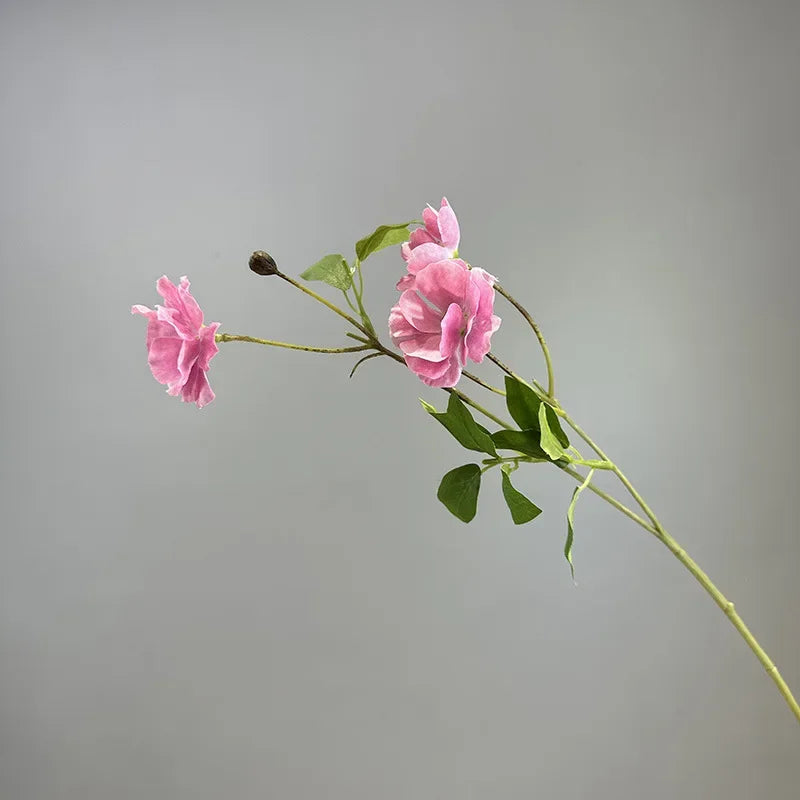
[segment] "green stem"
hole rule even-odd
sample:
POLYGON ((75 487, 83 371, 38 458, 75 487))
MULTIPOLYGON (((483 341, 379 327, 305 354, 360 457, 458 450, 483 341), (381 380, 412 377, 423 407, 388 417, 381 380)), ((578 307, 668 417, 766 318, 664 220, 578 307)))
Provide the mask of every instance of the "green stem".
POLYGON ((489 419, 493 421, 502 427, 510 430, 513 427, 509 423, 503 420, 492 413, 463 393, 453 388, 445 388, 444 391, 456 395, 465 403, 481 413, 489 419))
POLYGON ((214 335, 217 342, 228 342, 237 341, 254 343, 264 345, 309 352, 332 354, 360 352, 372 348, 368 345, 339 348, 316 347, 259 338, 243 335, 237 335, 224 333, 214 335))
MULTIPOLYGON (((736 611, 733 602, 729 601, 708 576, 688 554, 682 546, 668 533, 644 499, 620 469, 611 462, 613 471, 652 523, 652 532, 693 576, 725 614, 764 668, 779 690, 795 717, 800 721, 800 706, 775 665, 736 611)), ((610 461, 604 452, 593 440, 562 408, 559 414, 597 454, 603 460, 610 461)))
POLYGON ((533 385, 516 373, 498 357, 492 352, 488 352, 486 357, 498 366, 504 372, 508 375, 524 385, 527 386, 537 393, 541 400, 557 410, 559 408, 557 400, 553 396, 548 396, 537 382, 533 380, 533 385))
POLYGON ((554 373, 552 361, 549 349, 539 327, 530 314, 512 295, 499 284, 495 282, 494 287, 496 291, 515 307, 528 323, 536 336, 541 348, 546 364, 548 379, 548 383, 547 396, 554 399, 555 395, 554 373))
POLYGON ((713 599, 725 614, 750 648, 779 690, 795 717, 800 721, 800 706, 779 671, 766 652, 761 646, 735 609, 734 603, 728 600, 699 566, 678 543, 657 523, 658 535, 661 540, 673 554, 689 571, 713 599))
POLYGON ((363 333, 370 339, 374 339, 374 333, 369 330, 361 323, 334 304, 315 292, 284 273, 278 271, 274 273, 292 285, 299 290, 313 298, 347 321, 363 333))
MULTIPOLYGON (((548 348, 537 326, 525 309, 495 283, 495 288, 523 314, 537 335, 548 366, 548 391, 541 399, 549 404, 597 454, 602 462, 586 461, 587 465, 596 466, 603 462, 604 468, 610 468, 640 507, 650 522, 644 519, 610 495, 595 486, 575 470, 568 466, 557 464, 559 468, 659 539, 692 575, 722 610, 774 682, 795 717, 800 721, 800 706, 775 665, 736 611, 733 603, 729 601, 684 549, 665 529, 643 498, 624 474, 607 456, 599 446, 560 406, 554 395, 553 371, 548 348)), ((508 429, 512 426, 487 410, 458 390, 446 389, 489 419, 508 429)), ((486 356, 507 374, 522 382, 527 383, 491 352, 486 356)), ((376 342, 376 348, 403 364, 403 359, 376 342)), ((539 394, 543 387, 536 383, 539 394)))
POLYGON ((465 370, 461 374, 486 389, 494 393, 504 397, 506 396, 506 392, 486 382, 477 376, 465 370))
POLYGON ((615 467, 611 462, 604 460, 594 460, 590 459, 588 460, 580 458, 573 458, 565 454, 564 457, 569 460, 570 463, 588 467, 592 469, 598 469, 602 470, 615 471, 615 467))
POLYGON ((346 289, 342 291, 343 295, 350 309, 355 313, 359 313, 358 308, 353 303, 346 289))
POLYGON ((358 311, 366 327, 373 336, 377 338, 373 324, 367 313, 363 304, 363 295, 364 285, 360 259, 356 258, 355 262, 358 279, 358 289, 353 282, 353 290, 358 307, 358 311))
MULTIPOLYGON (((592 483, 586 487, 600 497, 612 506, 624 514, 653 535, 657 535, 656 529, 644 519, 638 515, 615 498, 599 488, 592 483)), ((577 471, 568 466, 564 466, 556 463, 555 465, 564 472, 574 478, 579 484, 584 482, 585 478, 577 471)))

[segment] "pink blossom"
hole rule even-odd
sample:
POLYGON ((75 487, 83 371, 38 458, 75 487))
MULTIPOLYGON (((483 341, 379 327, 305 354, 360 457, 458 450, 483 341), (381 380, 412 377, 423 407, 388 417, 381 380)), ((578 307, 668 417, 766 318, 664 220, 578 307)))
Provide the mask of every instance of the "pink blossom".
POLYGON ((487 273, 478 268, 470 269, 462 259, 446 259, 430 264, 416 274, 413 288, 405 290, 389 314, 389 327, 391 338, 404 355, 406 364, 427 385, 437 387, 452 387, 457 383, 468 358, 479 363, 490 349, 490 336, 499 328, 501 319, 493 314, 494 292, 493 283, 487 273))
POLYGON ((410 240, 401 246, 401 253, 408 266, 408 274, 398 283, 397 288, 401 290, 412 288, 415 274, 431 263, 457 257, 460 240, 460 230, 456 215, 444 196, 438 212, 429 206, 421 213, 425 227, 411 231, 410 240))
POLYGON ((183 402, 195 402, 199 409, 213 400, 215 395, 211 389, 206 376, 211 359, 219 351, 214 337, 220 323, 203 324, 203 312, 189 291, 190 284, 185 276, 180 279, 180 287, 174 284, 164 275, 157 282, 157 290, 165 302, 164 306, 157 305, 154 310, 142 305, 133 305, 131 311, 148 317, 146 344, 148 351, 148 362, 155 380, 168 386, 167 393, 173 396, 181 395, 183 402))

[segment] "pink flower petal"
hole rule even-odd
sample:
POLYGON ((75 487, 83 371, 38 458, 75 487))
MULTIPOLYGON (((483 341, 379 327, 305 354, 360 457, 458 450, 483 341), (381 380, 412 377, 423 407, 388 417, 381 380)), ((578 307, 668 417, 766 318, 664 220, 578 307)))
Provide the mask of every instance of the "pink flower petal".
POLYGON ((402 244, 401 252, 409 272, 396 283, 402 295, 389 314, 389 327, 392 340, 404 354, 406 364, 429 386, 452 387, 458 382, 467 359, 480 362, 489 350, 491 335, 499 328, 500 320, 493 312, 495 277, 480 268, 471 269, 463 260, 454 257, 460 242, 460 230, 456 216, 444 196, 439 211, 429 207, 422 212, 424 227, 411 233, 409 242, 402 244))
POLYGON ((430 235, 426 229, 423 228, 419 228, 411 232, 410 237, 409 245, 412 250, 423 244, 430 243, 440 243, 430 235))
POLYGON ((458 344, 462 339, 465 323, 464 314, 460 306, 456 303, 452 303, 448 308, 444 316, 441 320, 441 344, 440 349, 442 354, 445 358, 449 358, 456 352, 458 344))
POLYGON ((406 320, 417 330, 429 333, 441 333, 442 310, 435 311, 422 299, 416 291, 406 291, 400 297, 397 304, 406 320))
POLYGON ((190 283, 185 276, 180 279, 180 286, 175 286, 165 275, 157 281, 157 289, 159 293, 165 300, 165 307, 175 312, 176 326, 181 328, 181 332, 187 335, 192 335, 198 332, 203 322, 203 313, 196 301, 189 292, 190 283))
POLYGON ((187 277, 182 277, 177 287, 164 275, 157 283, 157 290, 166 303, 153 309, 140 305, 133 305, 131 313, 144 315, 148 321, 146 340, 150 368, 157 381, 168 386, 168 395, 182 395, 184 401, 197 403, 200 408, 215 398, 205 375, 211 360, 218 351, 215 336, 219 323, 203 326, 203 312, 189 291, 190 285, 187 277))
POLYGON ((148 356, 148 363, 154 377, 159 383, 168 384, 182 382, 182 375, 178 367, 178 360, 183 344, 183 339, 176 338, 157 338, 151 343, 148 356))
POLYGON ((460 231, 458 222, 455 213, 449 205, 446 198, 442 198, 441 208, 438 214, 438 225, 441 235, 441 242, 444 247, 453 252, 457 250, 460 242, 460 231))
POLYGON ((215 337, 217 331, 221 323, 213 323, 202 328, 200 335, 199 349, 197 363, 202 370, 207 371, 211 360, 219 350, 215 337))
POLYGON ((430 264, 416 275, 415 290, 430 302, 444 312, 452 303, 463 304, 469 280, 469 271, 465 263, 459 259, 449 259, 430 264))
POLYGON ((477 267, 471 267, 471 271, 477 276, 481 277, 488 282, 491 287, 497 282, 497 278, 489 273, 485 270, 481 268, 477 267))
POLYGON ((426 243, 414 248, 411 252, 411 256, 406 267, 410 273, 415 274, 432 263, 444 260, 449 259, 451 254, 444 248, 440 245, 433 243, 426 243))
POLYGON ((448 388, 456 385, 461 375, 461 367, 457 360, 452 358, 438 363, 429 362, 423 359, 407 356, 405 360, 410 369, 427 385, 439 388, 448 388))
POLYGON ((396 288, 400 291, 406 291, 414 287, 415 281, 416 276, 411 274, 406 274, 400 279, 396 285, 396 288))
POLYGON ((432 241, 441 242, 441 233, 439 228, 438 213, 432 208, 429 206, 422 211, 422 216, 425 227, 425 229, 431 237, 432 241))
POLYGON ((398 304, 391 309, 389 319, 389 327, 390 335, 395 344, 399 345, 403 341, 412 338, 417 335, 417 331, 408 321, 400 309, 398 304))
POLYGON ((192 402, 196 403, 197 407, 201 408, 211 402, 215 396, 209 385, 206 374, 199 366, 195 365, 192 370, 186 383, 182 388, 181 395, 183 402, 192 402))
POLYGON ((440 344, 442 340, 441 334, 420 334, 412 338, 405 340, 399 344, 399 349, 406 355, 420 358, 430 362, 440 362, 447 359, 449 356, 442 353, 440 349, 440 344))

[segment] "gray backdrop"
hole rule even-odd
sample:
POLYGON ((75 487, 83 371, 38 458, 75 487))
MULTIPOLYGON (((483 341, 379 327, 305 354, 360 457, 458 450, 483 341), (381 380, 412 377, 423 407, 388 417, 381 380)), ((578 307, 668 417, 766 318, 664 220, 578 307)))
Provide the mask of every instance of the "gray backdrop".
MULTIPOLYGON (((519 477, 546 512, 531 526, 514 528, 492 477, 470 527, 452 519, 434 497, 439 477, 468 458, 419 407, 418 395, 442 405, 446 399, 388 360, 371 362, 350 382, 351 357, 323 357, 228 343, 211 366, 217 400, 201 412, 167 396, 147 371, 143 319, 129 316, 131 303, 156 303, 155 278, 188 274, 208 317, 230 331, 330 346, 345 343, 338 320, 278 280, 254 277, 245 266, 251 249, 266 248, 294 275, 326 252, 345 251, 377 223, 407 219, 446 193, 460 217, 463 255, 491 270, 533 309, 552 345, 561 400, 627 470, 675 535, 729 594, 796 690, 800 690, 797 491, 800 203, 800 4, 783 2, 316 3, 41 3, 6 0, 0 19, 3 408, 0 561, 0 798, 11 800, 138 798, 795 798, 800 777, 800 729, 758 663, 717 608, 660 544, 590 494, 577 507, 576 587, 561 556, 570 480, 543 466, 519 477)), ((544 377, 535 342, 500 302, 504 322, 495 349, 525 373, 544 377)), ((368 304, 383 326, 403 265, 396 250, 368 263, 368 304)))

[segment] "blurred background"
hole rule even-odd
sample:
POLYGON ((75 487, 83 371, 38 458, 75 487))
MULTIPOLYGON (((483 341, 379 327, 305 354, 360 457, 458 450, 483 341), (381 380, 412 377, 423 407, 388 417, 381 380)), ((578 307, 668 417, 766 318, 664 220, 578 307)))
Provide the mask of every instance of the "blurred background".
MULTIPOLYGON (((450 516, 434 496, 441 474, 470 459, 418 405, 419 395, 443 407, 446 399, 386 358, 369 362, 348 380, 354 356, 325 357, 233 343, 223 345, 208 374, 218 399, 201 411, 167 396, 147 370, 143 319, 129 316, 131 303, 156 304, 155 279, 187 274, 207 317, 225 331, 326 346, 348 344, 338 319, 277 279, 257 278, 245 266, 252 249, 267 249, 295 276, 325 253, 344 252, 379 223, 409 220, 446 194, 461 220, 463 257, 492 271, 531 308, 551 344, 561 402, 630 475, 669 529, 729 595, 795 690, 800 691, 797 480, 800 313, 800 50, 800 5, 793 1, 389 3, 8 2, 0 9, 0 254, 3 345, 0 571, 0 797, 10 800, 264 798, 797 798, 800 730, 773 684, 710 598, 655 539, 587 492, 576 509, 575 586, 562 556, 570 479, 544 466, 519 472, 517 482, 545 511, 532 525, 513 527, 492 474, 469 527, 450 516)), ((545 378, 539 352, 527 329, 499 299, 495 350, 522 372, 545 378)), ((368 308, 382 327, 405 265, 393 248, 366 263, 368 308)))

